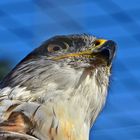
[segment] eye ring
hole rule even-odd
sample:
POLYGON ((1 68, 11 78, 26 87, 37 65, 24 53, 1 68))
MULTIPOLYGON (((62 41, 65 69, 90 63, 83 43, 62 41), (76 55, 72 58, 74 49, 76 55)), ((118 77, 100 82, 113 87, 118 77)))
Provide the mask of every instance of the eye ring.
POLYGON ((49 44, 48 47, 48 51, 51 52, 56 52, 62 50, 67 50, 69 47, 70 46, 66 43, 64 41, 61 45, 57 44, 49 44))
POLYGON ((48 47, 48 51, 50 52, 54 52, 58 51, 62 49, 61 46, 60 46, 56 44, 50 44, 48 47))

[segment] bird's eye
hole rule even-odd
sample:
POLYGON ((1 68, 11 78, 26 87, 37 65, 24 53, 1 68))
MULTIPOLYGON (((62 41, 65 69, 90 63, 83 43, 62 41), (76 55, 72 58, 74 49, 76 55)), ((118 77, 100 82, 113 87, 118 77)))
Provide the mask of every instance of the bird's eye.
POLYGON ((48 51, 51 52, 53 52, 58 51, 62 49, 61 46, 54 44, 50 44, 48 47, 48 51))
POLYGON ((48 51, 50 52, 54 52, 62 50, 65 50, 69 48, 67 47, 69 47, 67 43, 63 42, 65 43, 61 43, 60 45, 56 44, 50 44, 48 47, 48 51))

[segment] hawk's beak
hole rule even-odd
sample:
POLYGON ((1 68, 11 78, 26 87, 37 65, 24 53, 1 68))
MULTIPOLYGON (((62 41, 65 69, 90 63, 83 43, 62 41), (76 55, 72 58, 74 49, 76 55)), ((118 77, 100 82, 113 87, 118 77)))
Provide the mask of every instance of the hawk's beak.
POLYGON ((110 40, 101 40, 103 39, 99 40, 101 39, 97 40, 97 42, 101 42, 99 46, 97 46, 97 49, 93 50, 93 54, 97 54, 96 55, 101 57, 106 60, 108 65, 110 65, 115 54, 116 48, 116 43, 114 41, 110 40))

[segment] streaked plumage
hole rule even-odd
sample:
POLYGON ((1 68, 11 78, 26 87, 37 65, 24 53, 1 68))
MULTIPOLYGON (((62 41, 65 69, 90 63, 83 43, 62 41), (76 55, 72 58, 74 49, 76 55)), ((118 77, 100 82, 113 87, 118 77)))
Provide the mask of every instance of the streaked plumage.
POLYGON ((93 36, 83 34, 85 35, 79 35, 57 36, 50 39, 45 42, 38 48, 33 51, 16 66, 3 80, 0 85, 0 139, 7 140, 11 139, 26 140, 76 140, 88 140, 90 128, 104 105, 106 98, 112 61, 115 51, 115 44, 113 41, 109 41, 97 38, 93 36))

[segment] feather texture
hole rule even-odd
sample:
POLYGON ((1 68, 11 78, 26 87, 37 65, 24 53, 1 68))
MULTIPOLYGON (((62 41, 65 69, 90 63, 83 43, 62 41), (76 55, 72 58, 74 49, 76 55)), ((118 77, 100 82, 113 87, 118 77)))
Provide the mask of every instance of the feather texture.
MULTIPOLYGON (((93 124, 105 103, 108 87, 111 65, 110 61, 113 57, 114 51, 109 44, 113 45, 111 40, 107 45, 107 49, 96 47, 94 43, 97 39, 95 37, 86 35, 74 35, 70 36, 61 36, 55 37, 47 41, 40 47, 36 49, 18 64, 3 80, 0 85, 0 139, 7 140, 88 140, 90 128, 93 124), (55 60, 51 58, 58 56, 63 56, 75 56, 70 58, 60 57, 65 59, 55 60), (48 46, 60 48, 60 51, 54 52, 48 52, 53 50, 53 48, 48 49, 48 46), (62 46, 66 49, 68 50, 62 50, 62 46), (67 44, 67 48, 63 46, 67 44), (83 53, 76 53, 81 51, 83 53), (68 54, 74 54, 72 55, 66 55, 68 54), (88 51, 88 57, 87 54, 87 49, 88 51)), ((97 45, 101 42, 98 41, 97 45)))

